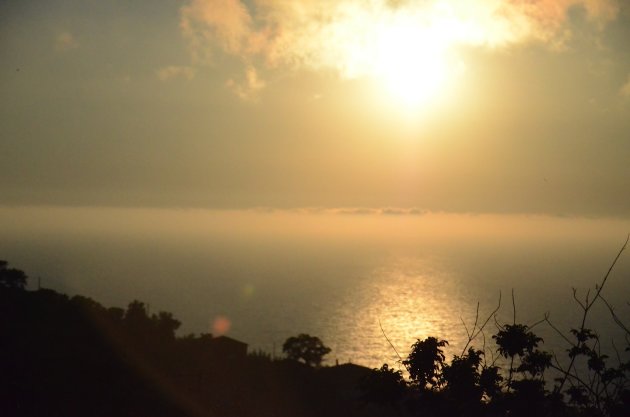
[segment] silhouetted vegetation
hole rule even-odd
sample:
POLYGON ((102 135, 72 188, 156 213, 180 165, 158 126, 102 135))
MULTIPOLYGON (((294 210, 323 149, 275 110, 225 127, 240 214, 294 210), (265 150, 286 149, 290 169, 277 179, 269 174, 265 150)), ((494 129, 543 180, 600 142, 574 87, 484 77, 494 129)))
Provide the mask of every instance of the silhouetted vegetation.
POLYGON ((628 357, 630 350, 630 332, 601 293, 614 266, 627 244, 627 240, 603 279, 595 288, 595 295, 591 298, 588 291, 582 301, 574 289, 574 298, 582 312, 580 324, 566 335, 556 327, 547 315, 537 324, 546 323, 569 345, 564 358, 560 354, 541 350, 544 340, 533 332, 533 327, 516 322, 516 309, 512 324, 500 324, 496 318, 497 308, 480 324, 478 313, 472 330, 467 329, 468 341, 461 354, 454 355, 449 363, 444 353, 448 342, 431 336, 413 344, 407 359, 400 358, 400 364, 410 377, 405 379, 402 371, 392 369, 387 363, 373 372, 363 383, 364 399, 381 407, 384 413, 409 416, 562 416, 616 417, 630 416, 630 361, 628 357), (585 326, 588 313, 596 302, 604 303, 609 310, 614 321, 623 331, 626 337, 622 352, 616 348, 614 359, 604 353, 598 332, 585 326), (492 339, 495 345, 494 351, 484 344, 482 349, 475 349, 472 344, 484 331, 490 320, 494 319, 497 330, 492 339))
POLYGON ((461 353, 447 360, 445 352, 449 342, 433 337, 415 341, 407 358, 400 358, 398 370, 386 364, 374 370, 351 364, 321 367, 322 360, 330 351, 319 338, 305 334, 288 338, 282 347, 287 359, 275 359, 265 352, 255 351, 247 354, 247 344, 227 337, 214 337, 208 334, 176 336, 180 322, 169 312, 150 313, 144 303, 135 299, 125 308, 107 308, 92 299, 77 295, 72 297, 47 289, 26 291, 27 275, 0 260, 0 411, 2 416, 300 416, 517 416, 618 417, 630 415, 630 360, 630 332, 601 293, 616 260, 601 283, 596 286, 594 297, 575 298, 582 311, 581 323, 567 334, 562 333, 546 315, 538 324, 547 323, 569 344, 564 361, 560 354, 542 350, 544 340, 535 334, 534 327, 515 322, 501 325, 495 317, 499 307, 484 320, 477 315, 461 353), (597 331, 586 327, 586 317, 595 302, 605 303, 613 319, 626 335, 625 346, 612 358, 604 354, 597 331), (488 324, 496 324, 492 348, 485 343, 488 324), (484 342, 480 349, 472 345, 481 338, 484 342))
POLYGON ((311 336, 307 334, 301 334, 296 337, 291 337, 287 339, 283 345, 283 351, 287 356, 288 359, 300 361, 306 364, 306 365, 318 367, 320 366, 324 356, 330 353, 331 349, 324 345, 318 337, 311 336))
POLYGON ((27 281, 27 276, 23 271, 16 269, 12 268, 8 268, 8 262, 0 260, 0 287, 18 289, 24 289, 26 285, 27 281))
POLYGON ((360 416, 371 411, 359 401, 358 381, 370 372, 368 368, 350 365, 316 369, 329 349, 317 338, 305 335, 290 339, 286 345, 293 359, 272 359, 270 355, 259 351, 247 354, 247 344, 227 337, 214 337, 210 334, 175 336, 180 323, 170 312, 150 314, 145 303, 134 299, 126 308, 107 308, 92 299, 77 295, 72 297, 47 289, 27 292, 25 272, 11 268, 3 260, 0 290, 0 416, 19 416, 156 416, 360 416), (304 350, 298 349, 293 340, 305 341, 304 350))

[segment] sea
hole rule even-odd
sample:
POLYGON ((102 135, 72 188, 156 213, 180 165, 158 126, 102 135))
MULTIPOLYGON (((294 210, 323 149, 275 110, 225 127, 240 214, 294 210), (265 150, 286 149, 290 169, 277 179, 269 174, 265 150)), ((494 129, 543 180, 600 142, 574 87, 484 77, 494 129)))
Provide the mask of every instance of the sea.
MULTIPOLYGON (((395 209, 330 209, 326 208, 221 210, 84 207, 12 207, 0 207, 0 258, 29 274, 29 289, 48 288, 71 295, 79 294, 91 297, 105 306, 125 307, 132 299, 143 301, 150 313, 170 311, 182 322, 178 335, 207 333, 225 335, 246 342, 250 351, 262 351, 273 357, 282 357, 282 345, 288 337, 304 333, 319 337, 331 350, 324 364, 353 363, 375 368, 387 363, 398 368, 414 341, 432 336, 449 341, 447 356, 461 354, 471 335, 476 335, 472 345, 488 350, 487 359, 492 359, 493 336, 505 323, 525 323, 544 339, 543 347, 562 354, 569 347, 559 332, 570 338, 570 329, 580 325, 584 304, 591 301, 630 233, 630 220, 621 218, 590 218, 554 215, 442 213, 395 209)), ((618 317, 630 323, 630 248, 620 255, 601 292, 618 317)), ((599 332, 603 346, 624 346, 624 335, 601 300, 589 311, 586 324, 599 332)))

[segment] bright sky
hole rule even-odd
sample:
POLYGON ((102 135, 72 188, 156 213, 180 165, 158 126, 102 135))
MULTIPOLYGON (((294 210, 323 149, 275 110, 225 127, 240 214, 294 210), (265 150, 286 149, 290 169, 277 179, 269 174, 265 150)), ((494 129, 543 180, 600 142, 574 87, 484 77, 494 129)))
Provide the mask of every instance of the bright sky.
POLYGON ((524 213, 591 216, 630 216, 630 2, 611 0, 430 0, 416 1, 394 0, 136 0, 4 0, 0 10, 0 205, 76 205, 138 207, 243 208, 353 208, 488 213, 524 213))

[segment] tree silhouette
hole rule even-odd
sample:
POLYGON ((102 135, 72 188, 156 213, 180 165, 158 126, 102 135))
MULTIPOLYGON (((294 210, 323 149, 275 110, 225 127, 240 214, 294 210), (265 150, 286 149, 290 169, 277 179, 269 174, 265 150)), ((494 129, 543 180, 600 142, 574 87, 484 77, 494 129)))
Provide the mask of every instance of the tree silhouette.
POLYGON ((407 360, 403 361, 403 365, 407 367, 412 380, 417 383, 420 388, 425 388, 428 384, 432 390, 441 385, 442 382, 439 377, 444 366, 445 356, 442 349, 449 343, 444 340, 439 340, 434 337, 429 337, 424 340, 417 340, 412 346, 412 350, 409 355, 407 360))
POLYGON ((27 282, 27 275, 23 271, 16 269, 12 268, 8 268, 8 262, 0 259, 0 286, 6 288, 21 289, 21 290, 25 289, 27 282))
POLYGON ((151 333, 152 328, 152 323, 147 311, 146 304, 138 300, 134 300, 129 303, 126 311, 124 315, 124 325, 131 333, 144 334, 151 333))
POLYGON ((330 353, 331 349, 324 345, 322 341, 317 337, 311 336, 307 334, 300 334, 296 337, 291 337, 287 339, 283 345, 283 351, 287 356, 291 360, 301 361, 310 366, 319 367, 325 355, 330 353))
POLYGON ((391 369, 388 364, 384 364, 381 368, 370 373, 363 380, 360 387, 362 392, 363 400, 375 403, 379 405, 386 405, 393 406, 402 399, 407 391, 407 383, 403 377, 402 371, 391 369))
POLYGON ((181 326, 181 322, 175 318, 172 313, 168 312, 160 311, 157 316, 155 315, 152 316, 152 320, 156 323, 156 330, 158 337, 164 340, 174 340, 176 330, 181 326))

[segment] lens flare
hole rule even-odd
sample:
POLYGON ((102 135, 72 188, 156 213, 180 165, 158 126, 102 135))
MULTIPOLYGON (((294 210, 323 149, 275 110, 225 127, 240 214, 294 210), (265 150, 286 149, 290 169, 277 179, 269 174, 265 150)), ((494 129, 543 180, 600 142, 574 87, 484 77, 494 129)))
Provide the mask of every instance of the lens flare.
POLYGON ((218 316, 213 319, 212 324, 212 334, 215 336, 220 336, 226 334, 230 330, 231 326, 231 321, 227 317, 223 316, 218 316))

